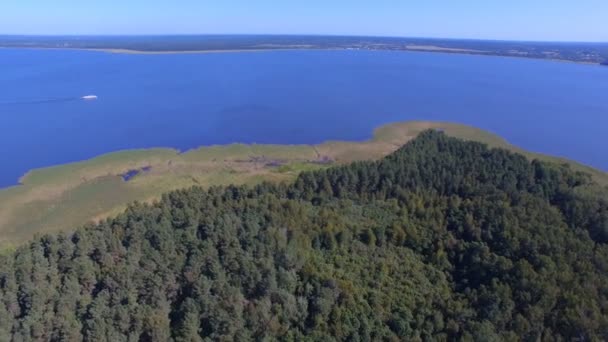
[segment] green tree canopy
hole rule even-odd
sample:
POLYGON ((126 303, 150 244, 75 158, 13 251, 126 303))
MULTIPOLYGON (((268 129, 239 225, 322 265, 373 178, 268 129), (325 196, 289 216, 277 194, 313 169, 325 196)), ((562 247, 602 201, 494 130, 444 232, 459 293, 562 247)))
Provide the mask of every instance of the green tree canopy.
POLYGON ((520 155, 448 137, 437 131, 427 131, 385 159, 302 174, 293 184, 263 184, 253 187, 192 188, 167 194, 153 205, 134 203, 120 216, 70 233, 38 238, 11 254, 0 257, 0 340, 97 341, 310 340, 388 341, 407 340, 608 340, 608 191, 593 183, 588 175, 574 172, 563 166, 530 161, 520 155))

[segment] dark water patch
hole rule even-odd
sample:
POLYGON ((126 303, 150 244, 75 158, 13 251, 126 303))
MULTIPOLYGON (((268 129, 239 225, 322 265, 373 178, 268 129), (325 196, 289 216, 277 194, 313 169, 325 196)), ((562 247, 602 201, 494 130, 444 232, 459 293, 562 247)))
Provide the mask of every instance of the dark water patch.
POLYGON ((120 175, 122 177, 123 181, 127 182, 131 180, 137 176, 143 173, 149 172, 152 168, 151 166, 147 166, 139 169, 134 169, 127 171, 127 172, 120 175))
POLYGON ((141 171, 139 170, 130 170, 125 173, 121 175, 122 179, 126 182, 130 181, 132 179, 139 174, 140 174, 141 171))

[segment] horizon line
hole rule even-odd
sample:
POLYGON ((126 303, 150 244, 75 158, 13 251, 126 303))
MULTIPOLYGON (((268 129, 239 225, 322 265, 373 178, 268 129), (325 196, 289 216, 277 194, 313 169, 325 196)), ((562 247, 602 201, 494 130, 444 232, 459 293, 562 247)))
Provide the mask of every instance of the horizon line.
POLYGON ((205 36, 264 36, 287 37, 305 37, 309 36, 316 37, 331 37, 354 38, 388 38, 411 39, 445 40, 464 41, 506 42, 531 43, 563 43, 570 44, 574 43, 593 44, 608 44, 608 40, 604 41, 582 40, 557 40, 513 39, 481 38, 468 38, 446 37, 388 35, 368 35, 346 34, 323 34, 291 33, 287 34, 267 33, 156 33, 128 34, 43 34, 22 34, 0 33, 0 37, 44 37, 48 38, 55 37, 151 37, 182 37, 205 36))

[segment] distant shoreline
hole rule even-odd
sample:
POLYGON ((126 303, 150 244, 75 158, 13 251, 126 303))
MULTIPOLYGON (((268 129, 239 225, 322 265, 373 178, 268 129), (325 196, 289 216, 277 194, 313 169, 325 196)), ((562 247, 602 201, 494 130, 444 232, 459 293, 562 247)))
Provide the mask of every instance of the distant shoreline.
POLYGON ((61 50, 88 51, 115 54, 145 55, 200 54, 242 53, 253 53, 289 51, 367 51, 372 52, 376 51, 399 52, 417 52, 447 54, 468 55, 511 58, 535 60, 558 62, 572 63, 591 66, 608 66, 608 64, 597 62, 592 62, 578 61, 566 59, 548 58, 542 58, 531 56, 521 56, 493 53, 488 51, 467 49, 447 48, 436 46, 417 46, 413 45, 402 49, 375 49, 337 48, 291 48, 287 47, 283 48, 234 49, 194 50, 145 50, 110 48, 85 48, 75 47, 15 46, 0 46, 0 50, 5 49, 36 50, 61 50))
POLYGON ((597 64, 608 63, 608 43, 572 42, 544 42, 429 38, 419 37, 359 36, 287 35, 189 35, 123 36, 20 36, 0 35, 0 47, 15 48, 49 48, 76 49, 131 54, 189 54, 302 50, 393 51, 418 51, 432 53, 448 53, 528 58, 533 59, 556 60, 585 64, 597 64))
POLYGON ((285 51, 338 51, 345 50, 347 49, 333 48, 287 48, 265 49, 246 49, 202 50, 182 50, 150 51, 143 50, 121 49, 81 49, 75 48, 78 50, 93 51, 118 54, 153 55, 182 54, 209 54, 232 53, 262 52, 285 51))

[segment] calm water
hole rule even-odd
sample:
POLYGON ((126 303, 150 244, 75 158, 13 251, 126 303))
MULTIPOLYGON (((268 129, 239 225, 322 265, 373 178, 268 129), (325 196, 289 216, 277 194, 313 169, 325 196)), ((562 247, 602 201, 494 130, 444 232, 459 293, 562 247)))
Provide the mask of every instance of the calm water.
POLYGON ((252 143, 317 143, 328 139, 361 140, 370 137, 373 128, 389 122, 411 120, 442 120, 464 123, 490 130, 527 149, 571 158, 608 171, 608 68, 546 61, 493 57, 421 53, 342 51, 308 51, 187 55, 127 55, 80 51, 2 50, 0 57, 0 187, 15 184, 20 176, 30 169, 85 159, 104 153, 123 149, 167 146, 184 150, 202 145, 237 142, 252 143), (74 99, 87 94, 97 94, 100 100, 89 102, 74 99))

